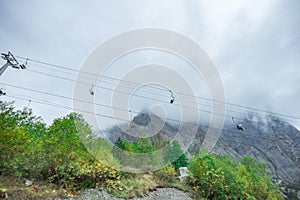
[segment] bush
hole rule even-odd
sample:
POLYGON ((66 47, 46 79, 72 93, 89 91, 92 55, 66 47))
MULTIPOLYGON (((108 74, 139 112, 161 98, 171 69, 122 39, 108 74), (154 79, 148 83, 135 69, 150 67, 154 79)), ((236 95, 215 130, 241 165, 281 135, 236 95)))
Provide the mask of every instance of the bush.
POLYGON ((175 169, 172 165, 169 165, 163 168, 164 169, 159 170, 156 172, 155 173, 155 178, 156 176, 159 180, 160 181, 171 182, 175 181, 177 174, 176 170, 175 169))
POLYGON ((40 139, 46 131, 46 126, 44 122, 38 117, 33 116, 31 109, 25 109, 22 111, 14 111, 12 103, 0 102, 0 170, 0 174, 6 175, 9 174, 13 174, 18 177, 28 177, 32 176, 37 177, 40 173, 41 163, 41 149, 39 148, 41 143, 40 139))
POLYGON ((39 117, 33 116, 32 111, 26 108, 22 111, 14 110, 12 103, 8 103, 0 102, 0 175, 6 175, 15 176, 19 178, 35 179, 37 181, 42 181, 47 180, 57 185, 57 187, 66 188, 71 190, 98 186, 104 187, 117 188, 118 180, 121 175, 117 167, 117 162, 113 157, 111 150, 108 147, 109 142, 103 139, 99 139, 94 136, 90 127, 79 114, 73 113, 61 118, 56 119, 48 128, 45 124, 39 117), (82 143, 82 138, 86 138, 90 142, 99 147, 92 152, 99 157, 105 158, 105 162, 100 162, 94 158, 82 143), (106 146, 99 149, 100 144, 106 146), (111 163, 117 168, 112 168, 111 163))
POLYGON ((189 169, 191 177, 190 178, 190 183, 196 191, 198 191, 200 196, 210 199, 282 199, 279 188, 274 185, 266 172, 266 166, 252 158, 248 157, 244 157, 241 164, 226 156, 220 156, 214 157, 210 155, 199 155, 190 159, 190 165, 189 169))

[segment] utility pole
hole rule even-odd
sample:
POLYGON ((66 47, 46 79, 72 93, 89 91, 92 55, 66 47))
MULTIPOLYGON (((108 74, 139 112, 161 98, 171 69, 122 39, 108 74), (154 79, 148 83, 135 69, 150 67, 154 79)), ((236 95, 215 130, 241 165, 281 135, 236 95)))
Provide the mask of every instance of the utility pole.
POLYGON ((6 59, 6 63, 0 68, 0 77, 3 74, 6 69, 10 66, 16 69, 24 69, 27 67, 23 64, 19 64, 19 63, 11 52, 6 53, 8 54, 2 53, 1 56, 5 61, 6 59))
POLYGON ((0 77, 8 67, 9 66, 11 65, 7 62, 4 66, 1 67, 0 72, 0 77))

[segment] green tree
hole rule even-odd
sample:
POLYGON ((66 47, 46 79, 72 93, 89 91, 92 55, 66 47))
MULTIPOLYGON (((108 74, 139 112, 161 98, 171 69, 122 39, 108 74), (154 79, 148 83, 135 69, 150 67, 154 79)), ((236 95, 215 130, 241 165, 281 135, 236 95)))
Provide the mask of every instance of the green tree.
POLYGON ((198 191, 200 196, 209 199, 283 199, 280 193, 280 189, 272 183, 270 177, 266 172, 265 165, 252 158, 248 157, 243 158, 243 163, 238 163, 228 156, 218 156, 214 157, 207 154, 200 155, 200 154, 191 159, 189 167, 190 175, 190 183, 196 191, 198 191))
POLYGON ((138 144, 139 148, 137 152, 136 150, 136 153, 148 153, 154 151, 154 149, 151 142, 146 138, 140 138, 140 140, 138 144))
POLYGON ((166 149, 165 158, 164 156, 165 162, 170 162, 176 170, 180 167, 187 167, 188 165, 188 159, 181 148, 180 143, 179 145, 178 141, 173 141, 173 142, 168 145, 167 145, 166 149))
POLYGON ((41 166, 40 165, 42 157, 40 155, 40 149, 35 147, 40 146, 40 138, 45 134, 46 130, 46 126, 44 122, 40 118, 33 115, 31 109, 24 108, 22 111, 18 110, 14 111, 13 103, 2 102, 1 100, 0 105, 0 164, 0 172, 4 173, 8 173, 16 175, 20 177, 22 175, 27 176, 38 176, 40 171, 41 166))
POLYGON ((119 137, 115 143, 115 146, 119 148, 124 150, 125 145, 124 147, 124 141, 119 137))

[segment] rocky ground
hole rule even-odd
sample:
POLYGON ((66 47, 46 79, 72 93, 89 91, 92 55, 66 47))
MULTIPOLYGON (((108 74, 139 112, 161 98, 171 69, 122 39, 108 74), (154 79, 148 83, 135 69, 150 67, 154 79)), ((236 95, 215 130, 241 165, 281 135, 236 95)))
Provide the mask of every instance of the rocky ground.
MULTIPOLYGON (((177 200, 192 200, 192 198, 186 193, 177 189, 173 188, 158 188, 156 191, 150 192, 147 196, 140 198, 137 197, 132 200, 164 200, 168 199, 177 200)), ((110 196, 107 192, 93 189, 94 190, 89 190, 87 191, 79 197, 76 199, 81 200, 122 200, 122 198, 115 198, 110 196)))

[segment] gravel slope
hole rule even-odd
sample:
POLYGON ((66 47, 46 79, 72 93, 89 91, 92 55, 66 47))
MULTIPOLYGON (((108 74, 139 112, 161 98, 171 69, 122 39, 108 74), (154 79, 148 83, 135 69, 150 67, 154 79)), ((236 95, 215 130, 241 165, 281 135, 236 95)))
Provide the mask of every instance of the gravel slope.
MULTIPOLYGON (((150 192, 148 195, 142 198, 135 198, 132 200, 170 200, 168 199, 177 200, 192 200, 187 193, 184 192, 180 190, 173 188, 158 188, 157 191, 150 192)), ((96 190, 92 189, 94 190, 89 190, 87 191, 78 198, 78 199, 83 200, 124 200, 121 198, 116 198, 112 197, 107 193, 104 191, 96 190)))

